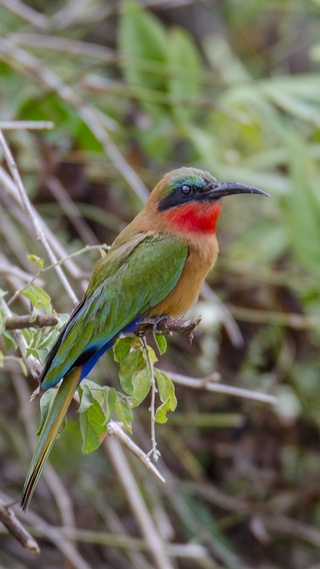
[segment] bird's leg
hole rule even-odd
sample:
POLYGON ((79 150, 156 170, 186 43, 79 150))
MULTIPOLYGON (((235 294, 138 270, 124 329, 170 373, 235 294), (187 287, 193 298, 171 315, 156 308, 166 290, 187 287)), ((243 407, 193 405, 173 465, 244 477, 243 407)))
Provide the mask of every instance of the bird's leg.
POLYGON ((145 333, 151 331, 155 334, 164 333, 169 333, 161 330, 159 326, 165 326, 165 322, 171 318, 166 315, 155 317, 145 317, 141 319, 137 322, 137 325, 135 333, 139 336, 145 335, 145 333))
POLYGON ((194 333, 201 320, 201 316, 188 320, 183 320, 172 318, 166 315, 158 317, 147 317, 140 320, 137 324, 136 333, 140 336, 151 330, 155 334, 162 334, 166 335, 172 332, 176 332, 187 335, 191 344, 194 336, 194 333))

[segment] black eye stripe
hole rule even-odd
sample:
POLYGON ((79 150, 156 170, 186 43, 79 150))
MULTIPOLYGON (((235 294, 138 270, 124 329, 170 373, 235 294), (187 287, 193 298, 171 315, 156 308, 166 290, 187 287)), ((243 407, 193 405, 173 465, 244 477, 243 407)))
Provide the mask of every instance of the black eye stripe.
POLYGON ((164 211, 193 201, 202 202, 207 200, 207 195, 206 188, 203 184, 203 186, 181 182, 181 183, 176 185, 174 189, 160 200, 158 204, 158 211, 164 211))

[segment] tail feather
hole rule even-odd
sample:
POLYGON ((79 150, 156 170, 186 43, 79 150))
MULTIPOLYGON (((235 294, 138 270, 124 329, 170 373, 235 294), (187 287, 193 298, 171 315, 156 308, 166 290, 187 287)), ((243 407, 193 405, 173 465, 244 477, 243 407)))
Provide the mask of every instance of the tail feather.
POLYGON ((39 438, 29 469, 24 485, 23 490, 21 504, 22 509, 26 510, 31 499, 42 471, 53 445, 67 411, 71 403, 75 391, 79 382, 81 373, 81 367, 73 369, 65 376, 54 400, 45 422, 40 434, 39 438))

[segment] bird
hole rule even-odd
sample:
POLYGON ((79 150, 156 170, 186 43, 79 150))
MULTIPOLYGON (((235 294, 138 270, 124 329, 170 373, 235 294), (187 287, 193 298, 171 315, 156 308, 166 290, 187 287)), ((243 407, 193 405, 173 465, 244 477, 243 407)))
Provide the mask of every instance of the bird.
POLYGON ((208 273, 215 265, 219 249, 216 234, 217 222, 221 212, 221 198, 237 194, 252 194, 269 195, 260 189, 236 182, 220 182, 208 172, 192 167, 181 167, 166 174, 154 188, 143 208, 115 239, 105 256, 96 262, 85 294, 62 329, 45 362, 39 377, 40 392, 44 392, 60 383, 55 397, 39 436, 22 492, 21 507, 26 511, 42 471, 79 383, 88 375, 98 360, 114 343, 119 336, 134 332, 142 319, 163 317, 181 318, 198 299, 204 281, 208 273))

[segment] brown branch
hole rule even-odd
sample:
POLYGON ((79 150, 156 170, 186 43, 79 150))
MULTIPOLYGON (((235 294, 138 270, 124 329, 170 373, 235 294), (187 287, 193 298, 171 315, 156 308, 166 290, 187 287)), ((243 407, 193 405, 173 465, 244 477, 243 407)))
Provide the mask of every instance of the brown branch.
POLYGON ((150 318, 145 318, 139 321, 137 325, 136 332, 139 335, 145 334, 146 332, 151 331, 156 334, 158 333, 166 335, 171 332, 175 332, 183 334, 188 336, 190 344, 192 342, 196 328, 197 328, 201 321, 201 316, 188 320, 182 320, 173 318, 166 316, 150 318))
POLYGON ((39 314, 33 318, 31 315, 15 316, 10 317, 6 318, 5 325, 5 330, 14 330, 35 327, 52 327, 58 324, 59 320, 57 314, 39 314))
POLYGON ((3 524, 8 530, 20 543, 24 548, 33 553, 40 553, 40 549, 37 543, 16 517, 10 506, 5 504, 0 498, 0 519, 3 524))

